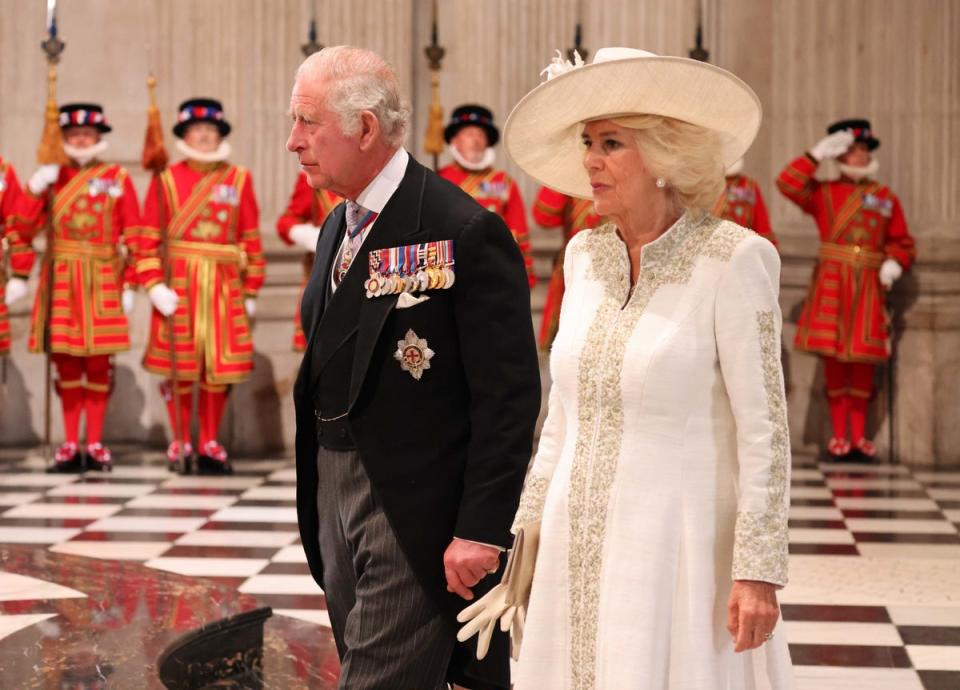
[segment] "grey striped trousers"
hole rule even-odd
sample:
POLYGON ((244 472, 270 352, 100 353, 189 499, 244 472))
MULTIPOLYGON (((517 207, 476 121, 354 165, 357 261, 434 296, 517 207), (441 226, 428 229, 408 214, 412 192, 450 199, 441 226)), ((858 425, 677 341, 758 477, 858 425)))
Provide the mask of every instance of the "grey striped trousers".
POLYGON ((447 688, 444 679, 455 641, 455 628, 437 613, 415 577, 373 492, 366 472, 357 453, 328 450, 321 447, 317 458, 319 477, 319 543, 324 569, 324 588, 328 611, 341 662, 340 690, 439 690, 447 688))

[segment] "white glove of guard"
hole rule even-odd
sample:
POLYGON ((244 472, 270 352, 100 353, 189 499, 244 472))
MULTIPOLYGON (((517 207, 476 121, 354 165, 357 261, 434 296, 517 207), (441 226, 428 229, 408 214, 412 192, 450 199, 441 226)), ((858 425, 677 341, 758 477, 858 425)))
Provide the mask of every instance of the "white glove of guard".
POLYGON ((148 296, 155 309, 165 317, 171 316, 175 313, 179 300, 178 294, 163 283, 160 283, 150 288, 148 292, 148 296))
POLYGON ((477 660, 483 659, 488 652, 493 632, 498 620, 502 631, 510 633, 512 641, 512 656, 516 661, 519 653, 539 542, 540 522, 530 522, 519 527, 502 576, 501 582, 480 599, 460 612, 456 620, 465 624, 458 632, 457 638, 461 643, 478 633, 477 660))
POLYGON ((134 309, 136 292, 132 289, 127 288, 122 291, 121 299, 122 307, 124 314, 129 315, 134 309))
POLYGON ((903 273, 902 266, 895 260, 891 258, 887 258, 880 267, 879 272, 879 279, 882 285, 888 290, 892 287, 893 283, 901 277, 903 273))
POLYGON ((822 139, 809 150, 812 157, 819 161, 829 158, 836 158, 846 153, 854 142, 855 138, 852 132, 845 130, 841 130, 828 135, 822 139))
POLYGON ((5 288, 5 297, 4 301, 7 306, 11 305, 28 294, 28 286, 27 281, 16 277, 12 277, 7 282, 5 288))
POLYGON ((250 319, 254 318, 256 311, 256 298, 246 298, 244 301, 244 307, 247 315, 250 319))
POLYGON ((33 174, 28 182, 28 189, 36 196, 42 194, 48 187, 56 182, 59 176, 60 166, 56 164, 41 165, 33 174))
POLYGON ((311 224, 299 224, 291 227, 289 234, 290 239, 299 245, 311 252, 315 252, 321 230, 319 227, 311 224))

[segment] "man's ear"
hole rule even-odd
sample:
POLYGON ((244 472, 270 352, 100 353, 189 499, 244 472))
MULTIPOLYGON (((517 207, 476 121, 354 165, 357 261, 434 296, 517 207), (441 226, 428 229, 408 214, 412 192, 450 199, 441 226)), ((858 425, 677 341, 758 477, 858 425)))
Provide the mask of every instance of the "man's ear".
POLYGON ((361 151, 368 151, 381 137, 381 132, 379 122, 374 113, 365 109, 359 114, 360 122, 360 139, 359 143, 361 151))

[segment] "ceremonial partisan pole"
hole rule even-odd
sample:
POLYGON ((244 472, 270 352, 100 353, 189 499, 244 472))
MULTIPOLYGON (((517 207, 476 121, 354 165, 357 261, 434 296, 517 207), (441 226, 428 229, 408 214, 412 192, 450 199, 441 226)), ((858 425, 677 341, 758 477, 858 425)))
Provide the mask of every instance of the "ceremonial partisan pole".
MULTIPOLYGON (((47 39, 41 43, 48 64, 47 85, 47 98, 44 128, 37 154, 37 162, 41 165, 65 165, 68 161, 63 146, 62 133, 59 124, 59 111, 56 98, 57 64, 66 44, 59 38, 56 19, 56 0, 47 0, 47 39)), ((55 191, 52 184, 47 193, 47 218, 44 266, 46 288, 42 344, 45 355, 44 442, 46 458, 52 458, 51 414, 52 398, 52 365, 50 332, 54 286, 53 262, 54 242, 54 215, 55 191)))
MULTIPOLYGON (((171 286, 171 269, 169 260, 167 224, 161 175, 166 169, 169 159, 164 143, 160 113, 156 103, 156 79, 151 71, 147 79, 149 102, 147 114, 147 124, 141 162, 144 169, 152 173, 158 211, 158 229, 161 239, 160 257, 164 270, 164 285, 171 286)), ((183 474, 189 471, 184 453, 180 399, 180 392, 178 386, 178 373, 175 330, 175 313, 165 317, 170 346, 169 357, 171 376, 170 394, 174 409, 172 430, 178 451, 176 468, 179 474, 183 474)))
POLYGON ((425 54, 428 60, 431 73, 431 100, 424 143, 424 151, 432 155, 434 172, 438 169, 438 155, 443 152, 445 145, 443 134, 443 111, 439 96, 439 85, 441 62, 445 54, 445 49, 438 44, 438 28, 437 17, 438 13, 437 0, 433 0, 432 11, 431 38, 431 44, 425 48, 425 54))

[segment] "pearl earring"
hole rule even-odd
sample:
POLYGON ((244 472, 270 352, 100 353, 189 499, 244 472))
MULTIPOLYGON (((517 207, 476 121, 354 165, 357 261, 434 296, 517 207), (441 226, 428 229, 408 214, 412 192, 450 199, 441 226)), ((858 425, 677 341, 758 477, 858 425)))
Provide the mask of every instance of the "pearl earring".
POLYGON ((657 188, 663 188, 666 186, 666 182, 664 178, 662 177, 658 177, 655 182, 657 188))

